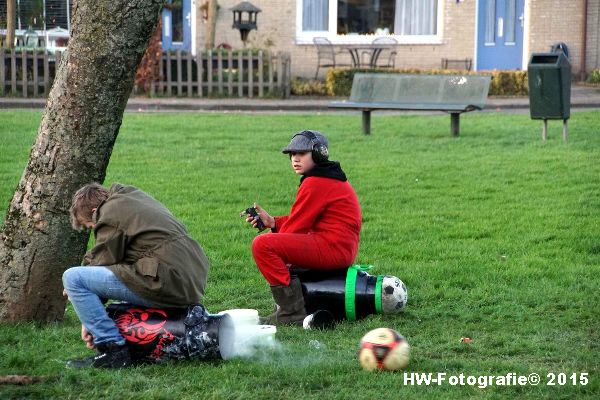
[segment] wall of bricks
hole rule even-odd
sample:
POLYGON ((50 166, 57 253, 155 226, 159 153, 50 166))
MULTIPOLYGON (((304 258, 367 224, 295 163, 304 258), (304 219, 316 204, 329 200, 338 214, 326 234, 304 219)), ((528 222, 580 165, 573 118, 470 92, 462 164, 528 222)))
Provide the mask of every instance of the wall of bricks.
POLYGON ((548 52, 553 44, 560 42, 564 42, 568 47, 569 55, 574 75, 580 71, 582 58, 582 45, 583 31, 582 27, 583 17, 583 1, 539 0, 530 1, 530 18, 529 25, 530 29, 529 40, 529 53, 544 52, 548 52))
MULTIPOLYGON (((247 47, 267 49, 274 51, 290 51, 295 45, 295 36, 296 0, 250 0, 251 3, 262 10, 257 17, 258 30, 252 30, 248 36, 247 47)), ((242 0, 218 0, 219 7, 217 13, 217 19, 215 39, 215 46, 225 42, 237 49, 244 48, 238 30, 233 28, 233 13, 230 9, 242 0)), ((198 49, 203 49, 205 45, 207 23, 200 18, 200 9, 202 0, 197 0, 198 12, 196 36, 198 49)))
POLYGON ((589 72, 594 69, 600 68, 600 0, 588 0, 587 38, 586 55, 586 71, 589 72))
MULTIPOLYGON (((441 68, 441 58, 462 59, 475 57, 475 26, 477 1, 467 0, 458 3, 454 0, 443 0, 441 4, 443 18, 441 44, 405 44, 398 46, 396 64, 397 68, 441 68)), ((251 0, 252 4, 263 10, 258 15, 258 29, 250 32, 247 47, 268 49, 272 51, 290 51, 292 59, 292 76, 309 77, 314 76, 317 63, 316 50, 312 44, 306 45, 296 44, 296 0, 251 0)), ((583 1, 541 0, 525 0, 530 8, 529 35, 529 42, 524 44, 529 53, 549 51, 551 45, 557 42, 565 42, 568 46, 574 73, 578 73, 581 67, 583 1)), ((242 48, 239 32, 232 28, 233 16, 230 8, 238 4, 240 0, 219 0, 215 45, 226 43, 236 48, 242 48)), ((600 0, 588 0, 588 44, 586 53, 588 69, 598 65, 599 59, 600 0)), ((196 37, 197 49, 203 49, 206 35, 206 24, 200 17, 200 10, 198 10, 196 37)), ((350 56, 343 54, 341 61, 350 63, 350 56)), ((198 0, 197 8, 202 1, 198 0)))

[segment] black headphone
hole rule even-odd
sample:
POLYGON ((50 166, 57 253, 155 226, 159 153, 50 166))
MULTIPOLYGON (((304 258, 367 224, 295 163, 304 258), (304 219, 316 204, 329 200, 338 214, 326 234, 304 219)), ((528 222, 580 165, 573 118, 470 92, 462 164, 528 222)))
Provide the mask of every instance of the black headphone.
POLYGON ((295 134, 294 136, 302 135, 307 138, 311 141, 312 145, 312 155, 313 161, 317 164, 328 161, 329 154, 328 149, 326 145, 320 142, 318 138, 313 131, 307 130, 295 134))

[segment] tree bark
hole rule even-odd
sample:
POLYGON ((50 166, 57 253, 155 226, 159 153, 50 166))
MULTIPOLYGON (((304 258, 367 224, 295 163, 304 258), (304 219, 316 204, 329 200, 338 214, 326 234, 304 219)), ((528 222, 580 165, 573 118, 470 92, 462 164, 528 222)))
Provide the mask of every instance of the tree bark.
POLYGON ((88 234, 73 231, 70 226, 69 209, 72 196, 78 188, 89 182, 103 182, 111 153, 121 124, 124 110, 133 85, 135 73, 149 39, 156 27, 163 0, 79 0, 74 3, 72 31, 67 50, 61 59, 28 163, 9 206, 0 239, 0 320, 12 322, 32 320, 39 321, 55 321, 63 318, 66 299, 62 295, 61 273, 68 267, 80 264, 86 249, 88 234))
POLYGON ((6 6, 7 8, 7 18, 6 37, 5 48, 10 49, 15 48, 15 38, 16 16, 16 0, 7 0, 6 6))
POLYGON ((208 7, 207 14, 206 40, 205 47, 207 50, 214 49, 215 47, 216 22, 217 18, 217 6, 218 8, 217 0, 208 0, 207 7, 208 7))

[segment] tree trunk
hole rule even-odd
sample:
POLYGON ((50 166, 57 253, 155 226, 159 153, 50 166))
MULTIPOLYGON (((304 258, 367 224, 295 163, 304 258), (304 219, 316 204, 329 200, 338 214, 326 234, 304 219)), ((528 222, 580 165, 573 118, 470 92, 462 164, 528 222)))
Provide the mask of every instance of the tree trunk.
POLYGON ((88 234, 72 231, 69 219, 69 209, 72 196, 79 187, 94 181, 103 182, 109 160, 122 120, 123 113, 132 88, 136 69, 151 35, 155 30, 163 0, 79 0, 74 3, 72 31, 67 51, 61 59, 28 163, 9 206, 0 240, 0 321, 53 321, 63 319, 65 300, 62 296, 61 274, 68 267, 80 264, 88 242, 88 234))
POLYGON ((7 18, 6 37, 5 48, 10 49, 15 48, 15 38, 16 16, 16 0, 7 0, 6 6, 7 8, 7 18))
POLYGON ((215 47, 216 19, 217 21, 217 0, 208 0, 207 7, 208 7, 207 14, 207 25, 206 30, 207 28, 206 34, 207 34, 205 46, 206 50, 214 49, 215 47))

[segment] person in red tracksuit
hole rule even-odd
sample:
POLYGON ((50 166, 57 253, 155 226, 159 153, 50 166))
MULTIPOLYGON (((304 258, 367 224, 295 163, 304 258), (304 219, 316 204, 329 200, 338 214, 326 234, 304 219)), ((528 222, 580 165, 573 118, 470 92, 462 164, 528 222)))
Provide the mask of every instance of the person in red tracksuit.
POLYGON ((295 201, 288 216, 273 217, 256 203, 257 216, 246 219, 256 228, 260 219, 266 228, 270 228, 272 232, 256 236, 252 244, 252 254, 260 271, 270 285, 277 308, 273 314, 265 318, 261 318, 261 323, 274 324, 301 324, 306 315, 301 283, 297 277, 290 275, 289 269, 290 265, 308 269, 325 270, 344 268, 352 264, 358 252, 361 223, 361 210, 357 196, 338 162, 329 160, 328 142, 326 137, 317 131, 306 130, 295 134, 282 152, 289 155, 292 167, 295 173, 302 176, 295 201))

